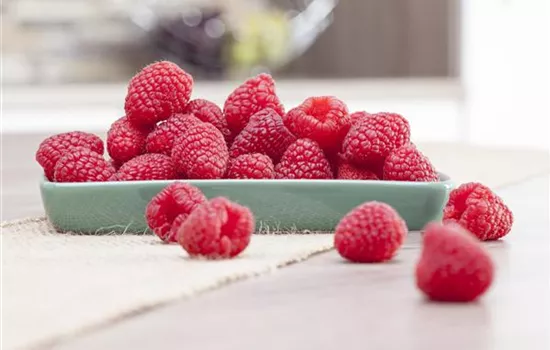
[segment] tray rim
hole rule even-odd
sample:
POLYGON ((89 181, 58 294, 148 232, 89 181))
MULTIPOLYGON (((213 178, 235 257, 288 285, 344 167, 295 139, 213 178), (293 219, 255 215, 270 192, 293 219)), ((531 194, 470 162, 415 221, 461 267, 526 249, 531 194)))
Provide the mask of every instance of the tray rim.
POLYGON ((86 187, 90 188, 99 187, 133 187, 137 185, 144 184, 167 185, 176 182, 182 182, 199 185, 238 185, 257 184, 261 183, 270 186, 274 186, 280 184, 284 184, 296 186, 305 185, 303 186, 328 184, 333 185, 352 185, 363 184, 402 187, 422 187, 445 186, 452 186, 454 182, 451 177, 444 173, 438 172, 442 180, 434 182, 397 181, 381 180, 349 180, 327 179, 311 180, 313 179, 217 179, 211 180, 189 179, 155 180, 125 181, 84 182, 76 182, 66 183, 49 181, 45 176, 41 177, 40 184, 42 187, 55 188, 81 188, 86 187))

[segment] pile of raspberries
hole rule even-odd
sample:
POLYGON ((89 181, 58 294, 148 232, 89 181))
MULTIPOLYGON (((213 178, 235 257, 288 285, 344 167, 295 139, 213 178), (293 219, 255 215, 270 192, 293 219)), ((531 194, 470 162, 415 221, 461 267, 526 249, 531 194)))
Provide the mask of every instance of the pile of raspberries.
POLYGON ((286 112, 276 93, 274 80, 267 74, 260 74, 247 80, 229 95, 222 109, 212 102, 204 99, 192 99, 193 77, 174 63, 162 61, 147 66, 130 80, 124 106, 125 116, 115 121, 107 132, 106 149, 110 159, 104 159, 104 142, 96 135, 80 131, 67 132, 49 137, 40 144, 36 157, 48 180, 58 182, 127 181, 185 179, 331 179, 410 181, 438 181, 438 174, 428 158, 421 153, 410 140, 410 124, 400 114, 355 112, 350 114, 344 102, 333 96, 311 97, 286 112))
MULTIPOLYGON (((193 86, 193 78, 174 63, 163 61, 147 66, 130 80, 125 105, 126 115, 114 122, 108 132, 106 146, 110 159, 104 159, 104 142, 96 135, 78 131, 55 135, 43 141, 35 155, 49 181, 64 182, 164 180, 171 179, 320 179, 411 181, 439 181, 434 165, 410 141, 410 124, 399 114, 357 112, 350 114, 344 102, 332 96, 310 97, 287 113, 276 94, 274 80, 268 74, 261 74, 246 81, 229 95, 222 110, 212 102, 202 99, 190 100, 193 86)), ((423 230, 422 250, 415 269, 416 287, 431 300, 468 302, 475 300, 489 289, 494 275, 493 261, 481 241, 499 240, 510 232, 513 222, 512 213, 500 197, 482 184, 471 182, 462 185, 451 192, 441 223, 431 222, 423 230)), ((179 243, 191 258, 226 259, 236 257, 248 247, 255 229, 255 218, 250 209, 223 197, 207 199, 199 188, 177 180, 154 196, 145 209, 145 218, 150 229, 165 243, 179 243)), ((378 263, 392 260, 404 243, 408 230, 405 222, 392 207, 384 203, 372 201, 361 204, 344 216, 334 229, 334 248, 344 259, 357 263, 378 263)))

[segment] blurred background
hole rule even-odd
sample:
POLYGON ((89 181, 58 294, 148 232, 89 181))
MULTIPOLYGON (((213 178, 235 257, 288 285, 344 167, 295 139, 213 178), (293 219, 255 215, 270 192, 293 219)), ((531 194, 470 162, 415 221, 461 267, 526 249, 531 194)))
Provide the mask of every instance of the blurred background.
POLYGON ((279 94, 288 109, 312 95, 335 95, 347 102, 350 110, 393 111, 401 113, 410 119, 416 141, 464 142, 513 147, 546 148, 549 142, 550 97, 550 6, 546 0, 172 0, 2 0, 2 82, 3 98, 2 133, 47 133, 77 129, 104 130, 122 113, 126 82, 138 69, 155 60, 166 59, 174 61, 193 74, 197 83, 193 96, 206 98, 221 104, 234 87, 248 77, 262 71, 270 72, 277 80, 279 94))

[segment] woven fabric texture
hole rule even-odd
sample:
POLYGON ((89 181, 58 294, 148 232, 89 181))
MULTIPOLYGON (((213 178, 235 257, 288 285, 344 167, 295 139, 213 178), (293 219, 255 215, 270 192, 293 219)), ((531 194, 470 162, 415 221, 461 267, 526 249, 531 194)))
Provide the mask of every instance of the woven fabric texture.
POLYGON ((300 261, 314 254, 328 250, 332 245, 332 234, 255 235, 248 249, 236 259, 221 261, 191 260, 179 245, 168 245, 161 243, 155 235, 111 235, 93 236, 57 234, 43 217, 2 223, 3 262, 3 349, 22 348, 47 343, 61 337, 73 334, 174 300, 187 297, 248 277, 268 273, 280 267, 300 261))

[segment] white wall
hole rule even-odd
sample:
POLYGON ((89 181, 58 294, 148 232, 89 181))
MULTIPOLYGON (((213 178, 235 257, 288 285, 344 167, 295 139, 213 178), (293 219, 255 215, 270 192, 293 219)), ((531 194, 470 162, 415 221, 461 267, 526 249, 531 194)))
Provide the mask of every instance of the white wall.
POLYGON ((465 108, 470 140, 475 143, 524 146, 549 147, 550 95, 550 0, 462 0, 461 26, 462 30, 461 63, 461 71, 465 94, 465 108), (490 131, 496 131, 495 135, 490 135, 490 131))

